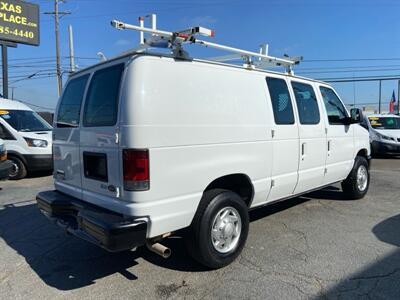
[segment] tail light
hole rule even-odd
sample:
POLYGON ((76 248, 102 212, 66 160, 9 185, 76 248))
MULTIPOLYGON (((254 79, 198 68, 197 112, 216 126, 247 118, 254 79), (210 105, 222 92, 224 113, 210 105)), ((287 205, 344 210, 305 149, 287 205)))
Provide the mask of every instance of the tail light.
POLYGON ((149 150, 123 149, 123 169, 124 185, 124 189, 130 191, 142 191, 149 190, 150 186, 149 161, 149 150))

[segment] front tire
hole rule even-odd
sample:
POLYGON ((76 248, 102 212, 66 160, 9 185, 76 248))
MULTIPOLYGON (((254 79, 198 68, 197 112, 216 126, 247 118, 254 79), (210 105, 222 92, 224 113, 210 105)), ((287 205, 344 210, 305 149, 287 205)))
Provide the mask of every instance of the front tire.
POLYGON ((249 221, 248 208, 241 198, 235 193, 229 190, 215 189, 204 193, 198 209, 191 225, 187 243, 189 252, 193 258, 203 265, 212 269, 224 267, 234 261, 241 252, 247 239, 249 227, 249 221))
POLYGON ((12 162, 13 166, 9 176, 10 181, 11 180, 17 180, 25 178, 27 174, 27 169, 24 163, 18 158, 13 156, 8 159, 12 162))
POLYGON ((370 181, 369 167, 368 162, 365 158, 361 156, 357 156, 352 170, 346 179, 342 183, 342 188, 347 198, 354 200, 363 198, 366 194, 368 190, 370 181))

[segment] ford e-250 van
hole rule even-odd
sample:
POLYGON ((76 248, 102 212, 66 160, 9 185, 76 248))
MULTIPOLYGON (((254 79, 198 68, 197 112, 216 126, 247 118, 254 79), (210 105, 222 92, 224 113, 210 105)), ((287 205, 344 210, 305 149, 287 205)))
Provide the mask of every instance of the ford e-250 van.
POLYGON ((249 210, 340 182, 349 199, 362 198, 367 192, 369 184, 369 163, 370 149, 368 132, 359 125, 361 112, 355 108, 349 113, 332 87, 326 83, 300 77, 294 75, 194 59, 178 59, 173 55, 132 52, 75 73, 70 78, 56 109, 54 133, 54 168, 55 190, 40 193, 37 197, 38 206, 45 215, 71 233, 111 251, 131 249, 145 244, 154 251, 168 257, 170 250, 159 243, 163 238, 179 231, 185 234, 191 254, 201 263, 211 268, 223 267, 233 261, 244 247, 249 229, 249 210))

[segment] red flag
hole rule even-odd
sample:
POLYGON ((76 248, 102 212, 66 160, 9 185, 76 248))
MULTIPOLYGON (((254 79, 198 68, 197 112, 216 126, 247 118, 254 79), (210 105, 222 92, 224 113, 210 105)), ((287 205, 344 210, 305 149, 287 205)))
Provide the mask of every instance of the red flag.
POLYGON ((389 105, 389 111, 390 113, 394 113, 396 100, 395 95, 394 89, 393 92, 389 105))

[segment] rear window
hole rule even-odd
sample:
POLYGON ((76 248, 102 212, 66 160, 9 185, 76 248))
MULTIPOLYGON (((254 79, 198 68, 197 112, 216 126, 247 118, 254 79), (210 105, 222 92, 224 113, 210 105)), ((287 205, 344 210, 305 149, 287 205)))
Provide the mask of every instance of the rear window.
POLYGON ((122 63, 105 69, 100 70, 94 73, 91 81, 86 99, 83 118, 83 123, 85 127, 89 127, 112 126, 116 124, 118 112, 118 103, 120 83, 124 66, 122 63))
POLYGON ((291 100, 286 82, 282 79, 274 78, 267 78, 267 83, 272 103, 273 111, 274 115, 275 123, 280 125, 283 124, 294 124, 294 118, 292 105, 291 100))
POLYGON ((64 91, 58 111, 57 120, 57 127, 74 126, 78 126, 79 124, 81 105, 83 98, 86 85, 89 75, 87 75, 71 80, 68 84, 64 91))

